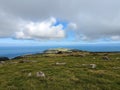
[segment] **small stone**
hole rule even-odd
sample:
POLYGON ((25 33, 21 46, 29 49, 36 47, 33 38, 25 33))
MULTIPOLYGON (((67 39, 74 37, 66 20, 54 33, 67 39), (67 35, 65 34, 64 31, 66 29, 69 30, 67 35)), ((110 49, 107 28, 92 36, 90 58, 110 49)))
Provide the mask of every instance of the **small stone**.
POLYGON ((28 72, 28 77, 31 77, 32 75, 31 71, 29 74, 28 72))
POLYGON ((94 69, 96 68, 96 64, 90 64, 91 68, 94 69))
POLYGON ((56 62, 56 65, 66 65, 66 63, 62 63, 56 62))
POLYGON ((45 74, 44 73, 40 71, 41 72, 37 72, 36 75, 37 77, 41 77, 45 78, 45 74))

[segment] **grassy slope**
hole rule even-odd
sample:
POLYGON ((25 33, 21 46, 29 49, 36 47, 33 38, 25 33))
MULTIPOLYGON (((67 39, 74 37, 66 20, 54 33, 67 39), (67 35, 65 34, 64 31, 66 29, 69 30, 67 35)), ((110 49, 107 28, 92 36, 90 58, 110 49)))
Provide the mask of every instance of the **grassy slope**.
POLYGON ((10 62, 18 62, 18 60, 7 61, 4 65, 0 65, 0 90, 120 90, 120 62, 119 58, 117 61, 116 57, 120 57, 120 54, 113 54, 108 56, 112 59, 109 61, 105 61, 100 58, 103 56, 99 55, 93 56, 92 55, 88 55, 85 57, 66 56, 66 57, 61 56, 51 55, 48 57, 47 57, 40 55, 34 55, 27 57, 23 58, 23 60, 27 60, 36 61, 38 62, 20 63, 18 63, 14 64, 10 62), (97 65, 96 69, 91 69, 87 67, 82 66, 82 64, 91 64, 93 63, 97 65), (46 77, 47 78, 44 78, 36 77, 36 72, 41 71, 45 73, 46 77), (68 64, 61 66, 56 66, 55 63, 57 62, 65 62, 68 64), (28 73, 31 72, 32 72, 32 76, 30 77, 28 77, 28 73), (93 57, 96 57, 96 59, 93 59, 93 57), (114 67, 118 68, 116 69, 112 68, 114 67))

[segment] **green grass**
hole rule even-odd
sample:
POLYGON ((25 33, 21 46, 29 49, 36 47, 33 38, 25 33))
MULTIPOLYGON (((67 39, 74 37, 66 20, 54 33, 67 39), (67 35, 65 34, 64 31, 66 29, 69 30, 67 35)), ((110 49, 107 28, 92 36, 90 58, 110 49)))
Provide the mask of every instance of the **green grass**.
POLYGON ((100 54, 95 56, 91 55, 93 54, 88 54, 84 57, 73 56, 65 55, 67 56, 53 54, 51 55, 47 55, 47 57, 44 55, 33 55, 25 57, 22 59, 7 61, 6 62, 4 65, 0 65, 0 90, 120 90, 120 59, 117 59, 115 58, 118 57, 120 58, 120 54, 114 53, 108 55, 111 60, 108 61, 102 60, 102 56, 104 56, 100 54), (36 72, 39 72, 37 71, 41 71, 45 73, 46 77, 44 78, 40 77, 36 77, 36 72), (94 69, 92 69, 86 66, 82 66, 82 64, 95 64, 98 66, 94 69), (15 63, 10 63, 13 62, 19 62, 19 60, 28 60, 35 61, 37 62, 15 63), (64 62, 67 64, 65 65, 58 66, 54 64, 57 62, 64 62), (29 77, 28 78, 28 73, 31 72, 33 76, 29 77), (93 57, 96 57, 96 59, 93 59, 93 57))

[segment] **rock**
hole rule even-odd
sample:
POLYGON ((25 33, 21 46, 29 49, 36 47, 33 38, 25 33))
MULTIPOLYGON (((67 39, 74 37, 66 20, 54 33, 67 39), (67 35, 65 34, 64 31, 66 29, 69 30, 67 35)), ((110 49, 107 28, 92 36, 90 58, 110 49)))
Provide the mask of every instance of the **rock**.
POLYGON ((62 63, 56 62, 55 65, 66 65, 66 63, 62 63))
POLYGON ((0 64, 5 64, 5 62, 4 61, 0 61, 0 64))
POLYGON ((29 74, 28 72, 28 77, 31 77, 32 75, 31 71, 29 74))
POLYGON ((105 60, 109 60, 111 59, 107 56, 103 56, 102 59, 105 60))
POLYGON ((91 68, 94 69, 96 68, 96 64, 90 64, 91 68))
POLYGON ((96 68, 96 64, 83 64, 81 65, 87 68, 90 68, 95 69, 96 68))
POLYGON ((37 77, 41 77, 45 78, 45 74, 41 71, 39 72, 37 72, 36 75, 37 77))
POLYGON ((6 61, 10 59, 7 57, 0 57, 0 61, 6 61))

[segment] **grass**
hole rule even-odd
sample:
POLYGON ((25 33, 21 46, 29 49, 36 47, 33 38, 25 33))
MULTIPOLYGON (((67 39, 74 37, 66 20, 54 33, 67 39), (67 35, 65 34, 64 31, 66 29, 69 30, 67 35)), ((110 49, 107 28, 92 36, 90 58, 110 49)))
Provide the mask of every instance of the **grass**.
POLYGON ((6 61, 6 63, 2 65, 0 65, 0 90, 120 90, 120 59, 119 59, 115 59, 119 57, 120 58, 120 54, 118 53, 111 53, 108 55, 111 60, 107 61, 106 61, 102 59, 103 53, 102 55, 101 53, 94 56, 91 54, 86 54, 86 56, 85 57, 73 56, 75 55, 72 56, 60 54, 61 55, 55 54, 37 55, 33 55, 27 56, 21 59, 12 60, 10 61, 6 61), (37 71, 41 71, 45 73, 46 77, 44 78, 40 77, 36 77, 36 72, 39 72, 37 71), (82 64, 95 64, 98 66, 94 69, 92 69, 86 66, 82 66, 82 64), (21 63, 11 63, 14 62, 18 62, 21 60, 30 60, 31 62, 21 63), (57 62, 64 62, 67 64, 65 65, 60 65, 58 66, 54 64, 57 62), (30 77, 28 77, 28 73, 32 72, 32 76, 30 77), (33 61, 37 61, 36 62, 32 62, 33 61), (92 58, 95 57, 95 59, 92 58))

